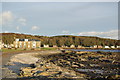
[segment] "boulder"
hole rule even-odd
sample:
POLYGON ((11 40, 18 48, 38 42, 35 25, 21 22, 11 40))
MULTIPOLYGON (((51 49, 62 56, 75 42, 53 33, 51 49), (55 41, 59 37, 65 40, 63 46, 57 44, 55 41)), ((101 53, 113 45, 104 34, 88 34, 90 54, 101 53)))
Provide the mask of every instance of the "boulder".
POLYGON ((30 65, 31 68, 35 68, 37 66, 34 64, 35 63, 31 64, 30 65))
POLYGON ((83 64, 78 64, 82 67, 85 67, 85 65, 83 64))
POLYGON ((79 59, 82 61, 87 61, 87 59, 83 58, 79 59))
POLYGON ((24 68, 22 68, 20 74, 20 76, 29 77, 27 76, 32 76, 35 71, 36 73, 36 68, 26 67, 24 68))
POLYGON ((78 68, 79 66, 74 64, 70 67, 74 68, 78 68))

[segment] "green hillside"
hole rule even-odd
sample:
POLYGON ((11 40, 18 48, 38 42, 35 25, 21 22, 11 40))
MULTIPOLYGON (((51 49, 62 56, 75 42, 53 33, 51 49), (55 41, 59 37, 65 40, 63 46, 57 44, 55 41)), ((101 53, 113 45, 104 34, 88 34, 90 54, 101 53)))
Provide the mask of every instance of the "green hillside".
POLYGON ((88 36, 77 36, 67 35, 55 36, 49 37, 45 36, 33 35, 24 34, 12 33, 1 33, 0 36, 2 36, 2 39, 5 44, 12 44, 15 38, 21 38, 26 39, 24 38, 31 39, 36 39, 41 40, 42 44, 42 45, 47 44, 51 45, 50 46, 54 45, 61 46, 66 45, 64 46, 69 46, 73 44, 76 46, 80 45, 85 46, 101 45, 103 46, 105 45, 109 46, 116 45, 120 45, 119 41, 120 41, 120 40, 118 40, 103 38, 88 36))

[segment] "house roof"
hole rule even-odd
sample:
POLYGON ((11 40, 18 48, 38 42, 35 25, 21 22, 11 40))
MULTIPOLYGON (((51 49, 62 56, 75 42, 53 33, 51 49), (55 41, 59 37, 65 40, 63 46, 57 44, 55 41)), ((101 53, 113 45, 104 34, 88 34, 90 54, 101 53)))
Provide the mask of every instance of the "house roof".
MULTIPOLYGON (((28 41, 39 41, 41 40, 32 39, 28 39, 28 41)), ((19 39, 19 41, 25 41, 25 39, 19 39)))

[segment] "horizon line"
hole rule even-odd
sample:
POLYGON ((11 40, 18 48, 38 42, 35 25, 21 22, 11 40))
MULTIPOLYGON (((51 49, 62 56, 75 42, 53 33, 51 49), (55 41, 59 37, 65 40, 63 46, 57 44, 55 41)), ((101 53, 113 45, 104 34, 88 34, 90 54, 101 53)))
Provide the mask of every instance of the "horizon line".
MULTIPOLYGON (((21 34, 27 35, 38 36, 45 36, 49 37, 60 36, 75 36, 88 37, 95 37, 107 39, 111 39, 113 38, 108 37, 104 37, 96 36, 89 36, 85 35, 87 36, 83 35, 85 36, 80 35, 76 35, 68 34, 58 34, 49 36, 47 35, 41 35, 37 34, 25 33, 19 33, 15 32, 17 33, 13 32, 3 32, 1 33, 0 31, 0 34, 4 33, 8 33, 21 34)), ((113 39, 114 40, 120 40, 120 39, 113 39)))

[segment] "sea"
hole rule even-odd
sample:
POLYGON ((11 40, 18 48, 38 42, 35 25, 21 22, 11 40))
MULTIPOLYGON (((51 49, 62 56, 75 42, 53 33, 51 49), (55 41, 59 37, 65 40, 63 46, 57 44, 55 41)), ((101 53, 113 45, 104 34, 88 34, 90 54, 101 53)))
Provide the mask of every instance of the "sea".
POLYGON ((65 49, 65 50, 78 51, 82 51, 95 52, 99 51, 106 52, 120 52, 120 50, 116 49, 118 50, 110 50, 104 49, 106 50, 100 49, 93 49, 95 50, 91 49, 65 49))

